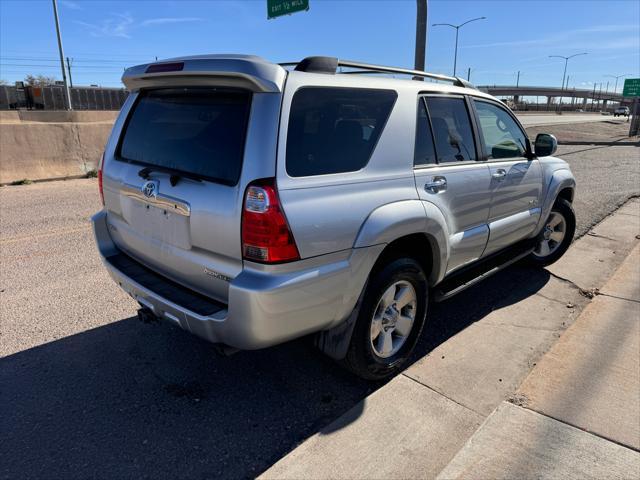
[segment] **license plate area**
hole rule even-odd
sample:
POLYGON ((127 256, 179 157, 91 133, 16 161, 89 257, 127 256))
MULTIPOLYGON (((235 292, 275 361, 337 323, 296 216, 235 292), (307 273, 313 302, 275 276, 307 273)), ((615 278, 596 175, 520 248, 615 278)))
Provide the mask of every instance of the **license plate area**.
POLYGON ((163 205, 156 205, 132 196, 124 196, 122 200, 122 210, 124 218, 132 229, 140 235, 158 242, 186 249, 191 249, 190 228, 190 217, 185 215, 176 208, 169 204, 163 205))

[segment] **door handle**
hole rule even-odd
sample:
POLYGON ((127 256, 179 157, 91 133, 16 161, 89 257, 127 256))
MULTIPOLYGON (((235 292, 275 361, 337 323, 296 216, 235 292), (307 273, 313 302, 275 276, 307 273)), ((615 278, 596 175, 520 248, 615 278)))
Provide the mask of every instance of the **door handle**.
POLYGON ((439 193, 445 191, 447 187, 447 181, 445 177, 441 176, 434 176, 431 181, 426 183, 424 187, 428 193, 439 193))
POLYGON ((498 169, 492 174, 492 178, 496 179, 497 180, 501 180, 505 178, 506 176, 506 170, 504 169, 498 169))

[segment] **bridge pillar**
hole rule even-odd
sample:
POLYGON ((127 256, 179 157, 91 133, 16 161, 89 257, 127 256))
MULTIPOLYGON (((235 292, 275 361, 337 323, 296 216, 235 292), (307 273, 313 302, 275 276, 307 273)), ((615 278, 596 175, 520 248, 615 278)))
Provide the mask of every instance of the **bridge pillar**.
POLYGON ((586 97, 582 99, 582 106, 583 110, 586 110, 587 102, 588 99, 586 97))
POLYGON ((547 96, 547 99, 546 110, 549 111, 551 106, 553 103, 553 99, 555 98, 551 96, 547 96))
POLYGON ((513 100, 515 104, 518 104, 520 101, 520 96, 518 95, 514 95, 513 100))

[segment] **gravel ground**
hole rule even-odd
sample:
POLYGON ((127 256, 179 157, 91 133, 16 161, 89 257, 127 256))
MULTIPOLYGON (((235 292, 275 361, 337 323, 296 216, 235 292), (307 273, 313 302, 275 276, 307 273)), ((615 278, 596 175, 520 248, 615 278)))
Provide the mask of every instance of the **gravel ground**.
POLYGON ((601 142, 611 143, 609 142, 628 143, 632 141, 638 142, 638 138, 628 138, 629 124, 626 120, 609 117, 603 117, 608 119, 603 121, 587 123, 559 125, 550 125, 526 127, 529 138, 533 141, 538 133, 553 133, 561 144, 601 142))
MULTIPOLYGON (((115 477, 164 478, 253 477, 378 387, 355 379, 315 352, 306 338, 262 351, 240 353, 228 358, 217 358, 210 345, 168 325, 141 325, 134 317, 136 305, 113 284, 102 267, 94 246, 88 219, 99 207, 96 180, 77 180, 0 188, 0 356, 0 429, 3 433, 3 446, 0 450, 0 478, 62 478, 115 477)), ((632 146, 562 146, 559 154, 570 162, 579 183, 575 204, 580 234, 631 196, 640 194, 640 149, 632 146)), ((547 273, 514 266, 466 293, 466 301, 448 302, 432 310, 433 325, 447 324, 447 329, 431 333, 418 347, 421 356, 489 311, 496 301, 518 301, 548 281, 547 273), (504 285, 510 285, 510 293, 505 296, 504 285)))

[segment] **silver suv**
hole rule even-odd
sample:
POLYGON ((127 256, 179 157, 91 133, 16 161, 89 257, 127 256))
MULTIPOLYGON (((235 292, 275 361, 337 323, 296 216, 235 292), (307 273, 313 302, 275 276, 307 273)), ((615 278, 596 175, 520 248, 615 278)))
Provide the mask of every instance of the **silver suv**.
POLYGON ((141 320, 165 319, 220 346, 222 350, 259 349, 312 333, 319 348, 365 379, 386 378, 401 369, 413 349, 425 323, 429 301, 445 300, 514 261, 525 258, 537 265, 551 264, 566 251, 574 236, 575 220, 571 204, 576 183, 567 163, 551 156, 558 145, 553 135, 538 135, 533 149, 519 121, 505 105, 459 78, 314 56, 294 64, 277 65, 253 56, 211 55, 180 58, 128 68, 122 80, 131 92, 115 124, 100 166, 99 182, 104 208, 92 218, 98 249, 111 276, 140 306, 141 320))

